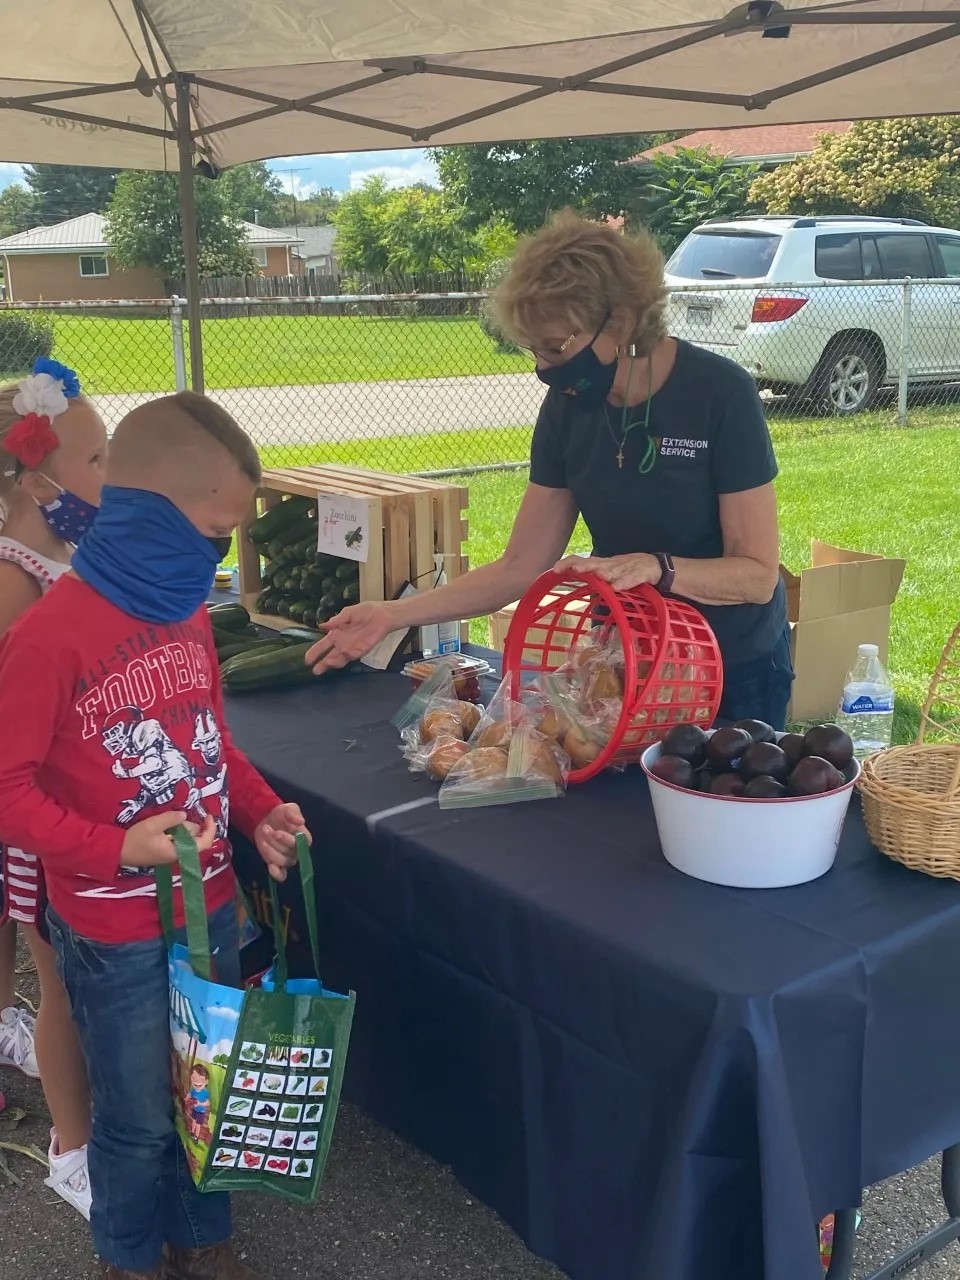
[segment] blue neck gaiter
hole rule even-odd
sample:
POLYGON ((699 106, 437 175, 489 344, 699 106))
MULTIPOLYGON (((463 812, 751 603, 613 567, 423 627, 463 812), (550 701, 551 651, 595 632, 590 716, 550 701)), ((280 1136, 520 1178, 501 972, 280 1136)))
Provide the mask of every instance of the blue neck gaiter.
POLYGON ((211 589, 220 555, 214 542, 200 533, 169 499, 152 491, 104 485, 98 516, 72 558, 72 566, 78 575, 105 598, 128 615, 144 621, 167 624, 185 621, 204 603, 211 589))

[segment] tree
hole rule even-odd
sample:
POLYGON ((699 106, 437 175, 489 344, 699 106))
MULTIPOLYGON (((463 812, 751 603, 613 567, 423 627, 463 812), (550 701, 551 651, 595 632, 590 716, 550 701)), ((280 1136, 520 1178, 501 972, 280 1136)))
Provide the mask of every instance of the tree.
POLYGON ((336 215, 338 260, 346 270, 376 275, 396 274, 406 276, 449 272, 478 273, 494 257, 504 256, 512 247, 516 237, 514 229, 502 219, 492 218, 475 228, 462 207, 448 199, 445 194, 422 184, 390 190, 382 178, 375 176, 341 199, 336 215))
POLYGON ((103 213, 109 204, 120 170, 49 164, 24 165, 25 180, 35 200, 35 225, 47 226, 92 212, 103 213))
POLYGON ((281 211, 281 225, 318 226, 333 223, 342 196, 332 188, 324 187, 308 196, 300 198, 292 194, 283 193, 278 200, 281 211))
POLYGON ((759 177, 752 186, 751 197, 772 213, 867 213, 880 216, 913 217, 952 227, 960 217, 960 121, 954 116, 905 119, 855 122, 846 134, 825 134, 811 154, 759 177))
POLYGON ((691 230, 709 219, 737 216, 751 211, 750 191, 760 172, 758 165, 732 165, 725 158, 706 149, 677 148, 673 153, 658 153, 646 170, 646 180, 637 210, 639 218, 657 238, 665 255, 669 256, 691 230))
POLYGON ((245 221, 271 227, 283 225, 284 217, 283 195, 280 180, 262 161, 236 165, 226 170, 219 180, 221 197, 237 216, 245 221))
POLYGON ((387 272, 389 257, 382 240, 383 211, 389 197, 389 190, 384 179, 378 176, 370 176, 361 187, 344 195, 340 202, 335 216, 337 257, 342 268, 349 272, 364 272, 374 275, 383 275, 387 272))
POLYGON ((651 144, 651 135, 633 135, 504 143, 493 146, 467 145, 431 150, 445 195, 464 207, 477 225, 499 215, 525 234, 538 230, 553 214, 568 205, 594 219, 620 210, 630 204, 638 183, 638 167, 623 164, 651 144))
MULTIPOLYGON (((126 171, 120 175, 107 214, 107 238, 113 257, 120 267, 149 266, 162 271, 167 278, 181 279, 185 271, 182 251, 178 180, 173 174, 126 171)), ((246 243, 240 219, 224 199, 218 182, 196 176, 194 183, 197 214, 200 266, 201 275, 240 275, 255 272, 256 266, 246 243)))
POLYGON ((4 238, 32 228, 37 225, 35 200, 33 196, 20 185, 14 184, 0 192, 0 238, 4 238))

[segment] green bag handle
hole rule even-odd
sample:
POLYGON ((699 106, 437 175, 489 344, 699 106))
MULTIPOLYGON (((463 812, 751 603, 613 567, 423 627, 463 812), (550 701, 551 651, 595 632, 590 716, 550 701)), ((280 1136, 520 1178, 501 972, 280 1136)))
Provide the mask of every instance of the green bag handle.
MULTIPOLYGON (((177 854, 180 872, 189 959, 192 970, 203 979, 210 981, 212 970, 206 908, 203 886, 203 876, 196 842, 184 826, 178 826, 170 832, 177 854)), ((155 868, 158 903, 164 936, 169 950, 174 940, 173 877, 171 865, 162 865, 155 868)))
MULTIPOLYGON (((320 980, 320 956, 314 869, 309 845, 303 834, 296 836, 296 853, 309 941, 315 976, 320 980)), ((275 949, 275 983, 278 990, 284 990, 288 979, 288 969, 282 932, 279 899, 276 881, 270 875, 269 882, 275 949)))
MULTIPOLYGON (((201 979, 211 980, 212 969, 202 871, 196 842, 184 826, 178 826, 171 831, 179 862, 189 960, 192 969, 201 979)), ((319 934, 316 906, 314 873, 310 847, 305 836, 299 834, 296 838, 296 853, 311 953, 317 978, 320 973, 319 934)), ((277 990, 284 990, 289 977, 276 881, 269 875, 269 883, 275 951, 275 975, 277 990)), ((163 865, 156 868, 158 903, 164 936, 169 949, 174 943, 173 880, 171 866, 163 865)))

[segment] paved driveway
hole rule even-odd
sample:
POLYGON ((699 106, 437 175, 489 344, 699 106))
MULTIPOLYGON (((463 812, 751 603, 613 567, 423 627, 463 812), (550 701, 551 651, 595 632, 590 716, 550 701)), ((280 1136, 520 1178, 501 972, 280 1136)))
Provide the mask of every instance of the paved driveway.
MULTIPOLYGON (((236 388, 210 391, 211 397, 228 409, 259 446, 349 440, 528 425, 534 421, 546 390, 533 373, 295 386, 236 388)), ((152 397, 133 393, 92 397, 108 426, 113 428, 128 410, 152 397)))

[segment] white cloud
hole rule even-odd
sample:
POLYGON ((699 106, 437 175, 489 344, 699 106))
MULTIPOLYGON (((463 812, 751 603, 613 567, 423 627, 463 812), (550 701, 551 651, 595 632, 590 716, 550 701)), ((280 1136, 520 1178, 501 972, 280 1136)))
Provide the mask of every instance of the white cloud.
POLYGON ((23 172, 22 168, 19 164, 7 163, 0 163, 0 190, 14 184, 23 182, 23 172))
POLYGON ((425 157, 420 157, 408 165, 392 164, 377 165, 362 169, 351 169, 349 176, 350 189, 354 190, 360 187, 372 176, 382 177, 390 188, 400 188, 422 182, 435 185, 437 178, 437 171, 432 161, 425 157))

